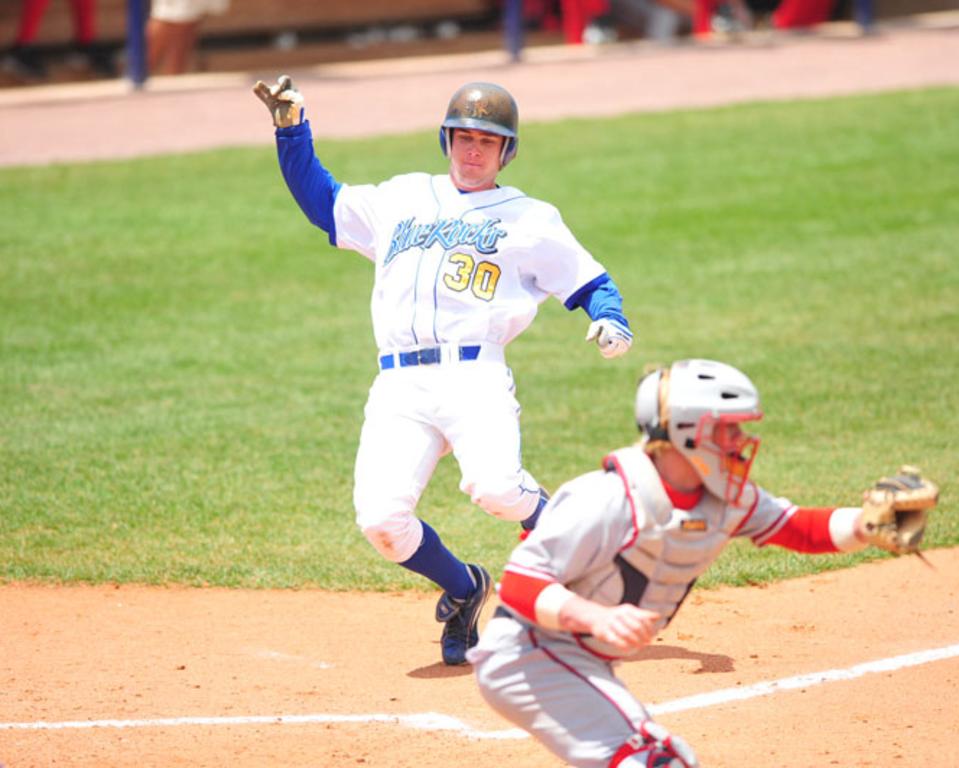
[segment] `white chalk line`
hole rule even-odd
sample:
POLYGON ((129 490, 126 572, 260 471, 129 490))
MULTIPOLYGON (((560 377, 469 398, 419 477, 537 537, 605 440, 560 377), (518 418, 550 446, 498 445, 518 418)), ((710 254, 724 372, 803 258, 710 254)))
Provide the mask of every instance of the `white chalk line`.
MULTIPOLYGON (((191 726, 235 726, 255 724, 300 724, 375 723, 394 724, 417 730, 454 731, 468 738, 482 740, 527 739, 527 734, 520 729, 489 731, 476 730, 455 717, 437 713, 422 713, 410 715, 369 714, 365 715, 332 715, 328 714, 215 717, 185 717, 133 720, 118 720, 0 723, 0 730, 53 730, 107 728, 137 728, 191 726)), ((869 674, 890 672, 952 658, 959 656, 959 643, 945 647, 912 653, 860 664, 847 668, 805 674, 741 687, 729 688, 647 706, 652 716, 714 706, 827 683, 852 680, 869 674)))
POLYGON ((294 655, 268 649, 249 650, 249 652, 257 658, 268 660, 273 660, 281 662, 289 662, 297 664, 303 664, 312 668, 321 669, 331 669, 335 666, 330 663, 318 660, 314 660, 304 656, 294 655))
POLYGON ((678 712, 764 696, 783 691, 806 688, 826 683, 852 680, 873 673, 889 672, 943 660, 959 656, 959 644, 864 663, 844 669, 836 669, 784 678, 779 680, 759 683, 748 686, 725 689, 709 693, 695 695, 648 707, 650 714, 655 715, 678 712))

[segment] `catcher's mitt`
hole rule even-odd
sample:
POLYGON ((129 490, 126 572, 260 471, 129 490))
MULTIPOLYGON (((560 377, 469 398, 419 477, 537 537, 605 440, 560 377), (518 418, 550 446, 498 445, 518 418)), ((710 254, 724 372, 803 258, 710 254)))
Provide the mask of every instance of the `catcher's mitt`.
POLYGON ((898 555, 917 553, 926 527, 928 510, 936 506, 938 499, 938 488, 934 483, 922 477, 919 468, 903 465, 894 477, 883 477, 871 488, 865 492, 862 508, 862 528, 869 543, 898 555))

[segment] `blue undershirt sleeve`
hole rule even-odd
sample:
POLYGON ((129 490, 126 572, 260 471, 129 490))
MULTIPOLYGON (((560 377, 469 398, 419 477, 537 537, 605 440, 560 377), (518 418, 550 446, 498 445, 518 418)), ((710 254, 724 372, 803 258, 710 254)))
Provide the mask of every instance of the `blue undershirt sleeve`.
POLYGON ((321 163, 314 151, 312 134, 308 120, 299 125, 276 129, 276 141, 279 164, 286 183, 294 198, 311 223, 327 232, 332 245, 336 246, 336 234, 333 210, 337 194, 342 186, 321 163))
POLYGON ((621 295, 616 285, 608 274, 604 273, 583 286, 567 299, 564 305, 570 312, 580 306, 593 321, 603 318, 612 318, 629 329, 629 324, 623 312, 621 295))

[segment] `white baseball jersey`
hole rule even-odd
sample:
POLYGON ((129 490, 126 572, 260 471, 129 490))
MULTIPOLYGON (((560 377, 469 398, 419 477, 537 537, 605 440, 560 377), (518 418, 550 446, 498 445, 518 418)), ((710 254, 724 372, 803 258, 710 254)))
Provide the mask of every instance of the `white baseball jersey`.
POLYGON ((462 194, 447 175, 412 173, 375 185, 342 185, 332 208, 337 246, 360 252, 376 264, 370 309, 382 369, 370 391, 355 467, 354 498, 358 524, 384 557, 400 562, 413 555, 423 536, 413 511, 440 457, 452 450, 462 470, 460 488, 481 508, 502 520, 526 520, 539 501, 539 484, 522 466, 518 404, 511 373, 505 364, 504 347, 531 323, 541 302, 551 295, 563 301, 606 272, 576 240, 554 207, 510 187, 462 194))
POLYGON ((360 252, 375 263, 376 274, 371 303, 375 340, 381 352, 447 343, 488 342, 502 347, 521 333, 533 320, 539 304, 551 294, 563 302, 580 288, 606 272, 569 232, 555 206, 530 198, 513 186, 465 194, 458 191, 448 175, 404 174, 377 185, 342 185, 334 205, 337 246, 360 252))

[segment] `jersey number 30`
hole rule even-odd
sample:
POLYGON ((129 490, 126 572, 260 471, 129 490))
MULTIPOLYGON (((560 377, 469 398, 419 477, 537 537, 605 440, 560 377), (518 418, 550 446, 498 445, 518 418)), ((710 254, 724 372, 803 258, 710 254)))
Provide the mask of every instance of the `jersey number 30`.
POLYGON ((476 262, 471 255, 460 253, 453 253, 447 259, 453 266, 453 270, 443 275, 443 283, 453 291, 460 292, 470 289, 477 298, 484 301, 491 301, 495 293, 496 287, 501 274, 501 268, 493 263, 486 261, 476 262))

